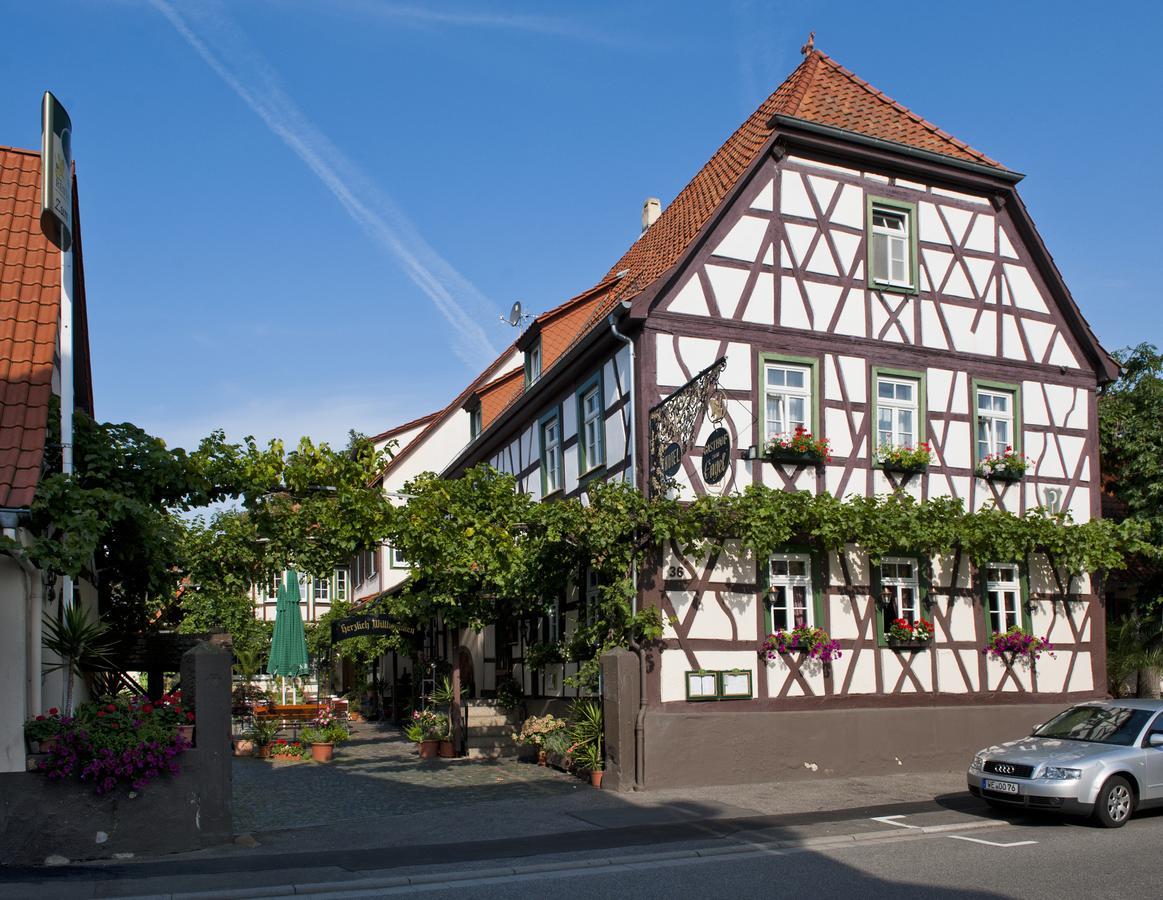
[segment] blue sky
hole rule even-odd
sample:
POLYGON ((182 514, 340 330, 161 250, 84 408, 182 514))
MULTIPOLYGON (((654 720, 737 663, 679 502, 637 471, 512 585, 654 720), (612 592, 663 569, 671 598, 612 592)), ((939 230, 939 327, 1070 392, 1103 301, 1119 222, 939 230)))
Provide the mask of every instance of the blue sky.
POLYGON ((1027 177, 1020 191, 1083 310, 1107 348, 1163 339, 1163 304, 1155 271, 1162 244, 1158 49, 1163 17, 1156 3, 1066 3, 942 4, 935 3, 689 2, 488 3, 271 0, 42 0, 4 8, 5 51, 0 56, 0 144, 38 147, 40 92, 51 88, 72 114, 80 188, 97 412, 102 419, 132 421, 176 444, 189 445, 216 426, 230 433, 343 440, 348 427, 371 433, 445 405, 514 334, 497 319, 515 299, 539 313, 593 284, 633 241, 646 195, 669 201, 727 136, 800 61, 799 48, 812 29, 819 47, 879 89, 1027 177))

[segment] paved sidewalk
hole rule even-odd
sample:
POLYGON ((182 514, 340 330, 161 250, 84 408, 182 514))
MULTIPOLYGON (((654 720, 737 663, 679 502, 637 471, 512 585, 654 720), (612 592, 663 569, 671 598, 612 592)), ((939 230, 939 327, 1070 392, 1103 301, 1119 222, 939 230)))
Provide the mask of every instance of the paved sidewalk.
POLYGON ((391 817, 488 803, 498 800, 532 802, 582 791, 581 781, 558 771, 508 759, 492 761, 474 760, 420 760, 414 745, 396 728, 367 724, 354 725, 353 739, 337 748, 332 764, 323 765, 307 761, 233 759, 233 815, 236 834, 288 828, 311 828, 372 818, 391 817))

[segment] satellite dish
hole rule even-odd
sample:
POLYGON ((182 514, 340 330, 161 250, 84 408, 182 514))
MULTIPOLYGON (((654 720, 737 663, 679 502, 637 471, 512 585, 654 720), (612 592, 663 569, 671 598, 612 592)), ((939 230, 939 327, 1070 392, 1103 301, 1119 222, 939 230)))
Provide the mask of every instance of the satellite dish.
POLYGON ((521 324, 523 319, 522 306, 520 301, 515 301, 513 304, 507 317, 505 316, 500 317, 501 321, 505 322, 509 325, 515 327, 521 324))

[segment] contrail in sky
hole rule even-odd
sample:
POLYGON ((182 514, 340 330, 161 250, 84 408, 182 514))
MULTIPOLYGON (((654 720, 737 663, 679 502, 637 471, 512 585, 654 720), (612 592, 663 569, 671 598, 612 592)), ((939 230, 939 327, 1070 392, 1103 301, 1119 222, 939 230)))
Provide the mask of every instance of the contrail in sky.
POLYGON ((279 86, 276 76, 220 11, 209 25, 218 38, 213 47, 184 17, 188 8, 179 13, 168 0, 150 0, 151 5, 160 12, 209 66, 311 170, 333 194, 355 222, 398 261, 410 279, 424 292, 453 329, 453 350, 471 369, 478 370, 492 360, 498 353, 478 321, 495 321, 496 312, 491 302, 424 241, 387 195, 372 185, 304 115, 279 86), (466 303, 480 313, 475 319, 465 308, 466 303), (229 65, 228 58, 236 59, 240 65, 229 65))

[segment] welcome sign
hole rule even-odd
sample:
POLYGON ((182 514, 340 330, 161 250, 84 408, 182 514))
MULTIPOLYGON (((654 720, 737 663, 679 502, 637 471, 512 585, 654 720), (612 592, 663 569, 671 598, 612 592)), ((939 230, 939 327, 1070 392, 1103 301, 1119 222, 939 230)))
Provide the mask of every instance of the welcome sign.
POLYGON ((379 613, 368 613, 368 614, 353 616, 334 621, 331 625, 331 639, 333 643, 358 637, 392 635, 402 633, 411 633, 414 628, 401 626, 379 613))

